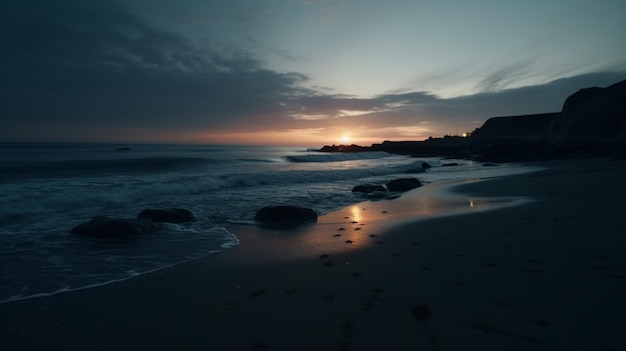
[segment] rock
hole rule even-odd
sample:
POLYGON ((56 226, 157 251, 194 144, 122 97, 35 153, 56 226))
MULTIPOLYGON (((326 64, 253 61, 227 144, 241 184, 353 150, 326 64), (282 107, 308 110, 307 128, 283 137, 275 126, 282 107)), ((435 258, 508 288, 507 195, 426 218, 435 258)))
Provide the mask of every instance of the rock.
POLYGON ((390 191, 400 192, 404 192, 422 186, 421 182, 416 178, 399 178, 401 179, 396 179, 386 183, 387 189, 390 191))
POLYGON ((422 321, 428 321, 431 317, 432 313, 430 309, 427 305, 421 305, 421 304, 415 306, 411 308, 411 313, 415 319, 422 321))
POLYGON ((170 208, 168 209, 147 209, 143 210, 138 214, 137 218, 144 218, 149 219, 156 222, 181 223, 193 221, 195 218, 194 213, 186 209, 178 208, 170 208))
POLYGON ((486 167, 494 167, 498 166, 498 164, 490 163, 485 163, 481 166, 486 167))
POLYGON ((386 188, 381 185, 373 184, 361 184, 363 185, 358 185, 354 187, 353 186, 352 192, 356 192, 369 193, 377 191, 380 192, 386 192, 386 188))
POLYGON ((409 168, 403 173, 424 173, 425 171, 425 169, 423 168, 409 168))
POLYGON ((426 162, 422 162, 421 167, 425 170, 431 168, 432 166, 426 162))
POLYGON ((268 206, 258 210, 255 216, 255 221, 263 223, 288 223, 311 222, 317 221, 317 214, 312 210, 313 209, 295 206, 268 206))
POLYGON ((159 229, 159 225, 148 219, 143 218, 137 219, 111 218, 102 216, 92 217, 90 221, 77 225, 71 229, 71 233, 78 235, 94 237, 100 238, 119 237, 152 233, 159 229))
POLYGON ((447 163, 440 165, 443 167, 459 166, 459 164, 455 162, 451 162, 453 163, 447 163))

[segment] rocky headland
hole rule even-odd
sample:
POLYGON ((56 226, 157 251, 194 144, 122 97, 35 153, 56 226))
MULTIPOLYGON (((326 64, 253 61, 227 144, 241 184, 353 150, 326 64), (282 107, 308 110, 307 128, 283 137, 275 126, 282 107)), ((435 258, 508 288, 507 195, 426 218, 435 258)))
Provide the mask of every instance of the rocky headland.
POLYGON ((489 119, 468 137, 449 136, 421 141, 387 141, 369 146, 341 145, 324 146, 320 151, 325 152, 349 152, 382 151, 419 157, 439 156, 455 158, 470 158, 485 161, 541 160, 545 159, 596 156, 609 156, 622 158, 626 156, 626 79, 606 88, 592 87, 579 90, 566 99, 560 112, 554 112, 530 115, 495 117, 489 119))

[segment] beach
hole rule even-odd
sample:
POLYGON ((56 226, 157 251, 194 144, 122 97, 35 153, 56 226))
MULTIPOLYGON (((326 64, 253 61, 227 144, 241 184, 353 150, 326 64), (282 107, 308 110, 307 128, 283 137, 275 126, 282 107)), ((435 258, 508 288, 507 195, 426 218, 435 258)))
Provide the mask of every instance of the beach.
POLYGON ((236 248, 105 286, 0 305, 0 335, 3 350, 77 349, 228 350, 618 350, 626 349, 626 239, 623 233, 626 223, 625 161, 609 159, 551 160, 534 165, 546 170, 490 180, 456 182, 440 186, 434 183, 406 194, 399 199, 359 203, 321 216, 316 224, 280 230, 249 225, 230 224, 228 228, 242 243, 236 248))

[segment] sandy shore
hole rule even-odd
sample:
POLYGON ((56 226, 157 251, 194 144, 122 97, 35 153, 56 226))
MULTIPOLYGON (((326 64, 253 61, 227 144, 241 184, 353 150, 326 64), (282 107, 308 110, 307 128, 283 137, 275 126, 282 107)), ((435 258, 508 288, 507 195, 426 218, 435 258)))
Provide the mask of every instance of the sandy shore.
POLYGON ((100 288, 0 305, 0 336, 2 350, 62 349, 67 350, 127 350, 140 348, 156 350, 596 350, 626 350, 626 177, 625 160, 579 160, 545 162, 546 171, 488 181, 471 181, 453 186, 457 196, 448 195, 449 185, 429 185, 392 201, 364 202, 321 217, 318 223, 285 232, 235 224, 230 228, 241 240, 241 245, 232 250, 100 288))

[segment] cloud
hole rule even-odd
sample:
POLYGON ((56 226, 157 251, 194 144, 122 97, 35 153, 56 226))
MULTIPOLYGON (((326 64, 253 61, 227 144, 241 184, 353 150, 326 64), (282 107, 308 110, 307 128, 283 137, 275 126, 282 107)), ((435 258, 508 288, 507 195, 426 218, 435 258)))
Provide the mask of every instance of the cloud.
POLYGON ((520 61, 507 65, 496 71, 491 73, 477 84, 477 90, 484 92, 492 92, 504 89, 526 75, 534 60, 530 59, 520 61))
POLYGON ((198 47, 183 38, 157 30, 110 2, 57 1, 19 1, 2 14, 2 33, 11 33, 0 38, 4 54, 0 61, 3 79, 0 88, 7 99, 2 107, 3 114, 30 123, 68 123, 98 125, 122 124, 134 127, 145 125, 159 126, 227 128, 254 122, 263 123, 268 115, 280 112, 279 101, 304 92, 297 85, 308 78, 298 73, 278 73, 263 68, 261 63, 244 52, 225 52, 213 47, 198 47))

